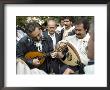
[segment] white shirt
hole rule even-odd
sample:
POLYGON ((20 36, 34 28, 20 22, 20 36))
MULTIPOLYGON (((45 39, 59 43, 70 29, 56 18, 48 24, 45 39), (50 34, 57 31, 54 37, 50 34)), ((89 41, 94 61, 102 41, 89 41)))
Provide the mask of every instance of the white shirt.
POLYGON ((42 45, 40 40, 39 42, 35 42, 36 46, 37 47, 39 52, 42 52, 42 45))
POLYGON ((71 28, 67 30, 68 29, 64 29, 63 38, 64 40, 67 36, 68 38, 68 33, 71 32, 72 32, 72 30, 76 27, 75 26, 71 27, 71 28))
POLYGON ((53 48, 55 48, 56 42, 55 32, 53 35, 50 35, 48 32, 48 34, 51 38, 53 42, 53 48))
POLYGON ((16 40, 18 41, 27 34, 25 33, 21 30, 17 30, 17 35, 16 40))
POLYGON ((55 32, 59 34, 60 32, 61 34, 61 30, 65 27, 63 25, 63 28, 60 24, 55 31, 57 31, 55 32))
POLYGON ((76 35, 66 37, 64 40, 65 41, 66 41, 72 44, 76 49, 80 57, 82 63, 86 65, 87 65, 89 60, 87 56, 87 49, 86 51, 88 44, 88 43, 90 36, 88 32, 85 37, 82 39, 78 39, 76 36, 76 35))

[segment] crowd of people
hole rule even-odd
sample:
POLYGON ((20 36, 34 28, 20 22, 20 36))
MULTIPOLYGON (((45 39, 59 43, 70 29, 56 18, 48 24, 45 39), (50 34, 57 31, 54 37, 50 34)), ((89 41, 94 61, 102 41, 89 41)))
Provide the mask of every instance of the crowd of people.
POLYGON ((17 28, 16 39, 16 58, 17 74, 93 74, 94 72, 94 32, 90 32, 90 25, 88 20, 84 18, 82 18, 78 20, 75 22, 73 22, 73 18, 70 16, 65 16, 60 18, 60 22, 58 26, 54 18, 49 18, 44 25, 40 25, 38 22, 34 21, 26 24, 24 32, 21 28, 17 28), (79 56, 80 58, 80 64, 78 61, 76 65, 71 65, 61 62, 63 61, 67 58, 69 54, 68 55, 69 50, 67 45, 69 45, 66 43, 70 43, 75 49, 79 56), (61 50, 58 50, 59 47, 61 50), (61 49, 61 46, 62 47, 64 48, 61 49))

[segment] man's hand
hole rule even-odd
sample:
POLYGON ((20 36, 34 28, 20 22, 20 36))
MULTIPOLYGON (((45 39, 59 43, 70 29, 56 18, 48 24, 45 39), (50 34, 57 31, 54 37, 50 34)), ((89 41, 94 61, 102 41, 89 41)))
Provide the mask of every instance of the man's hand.
POLYGON ((37 66, 40 65, 40 61, 37 59, 33 59, 33 65, 37 66))
POLYGON ((57 52, 53 52, 52 54, 51 52, 51 57, 54 58, 58 57, 57 56, 57 52))
POLYGON ((57 58, 61 58, 60 59, 64 57, 65 56, 61 53, 63 52, 57 52, 57 58))
POLYGON ((63 52, 53 52, 52 54, 51 52, 51 57, 54 58, 63 58, 65 56, 61 53, 63 52))

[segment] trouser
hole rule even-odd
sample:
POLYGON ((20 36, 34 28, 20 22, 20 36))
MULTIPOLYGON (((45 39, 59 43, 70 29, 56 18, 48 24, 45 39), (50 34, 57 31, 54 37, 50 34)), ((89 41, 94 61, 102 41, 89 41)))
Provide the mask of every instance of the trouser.
POLYGON ((84 65, 80 66, 79 65, 75 66, 63 65, 62 65, 60 69, 60 74, 63 74, 66 69, 69 68, 75 72, 78 71, 79 74, 85 74, 84 69, 84 65))
POLYGON ((85 74, 84 69, 84 67, 85 65, 81 63, 81 64, 74 66, 70 66, 63 63, 61 64, 59 65, 61 65, 60 68, 60 74, 63 74, 66 69, 69 68, 75 72, 77 72, 79 74, 85 74))
POLYGON ((51 60, 50 65, 50 69, 52 73, 59 74, 59 70, 60 64, 58 59, 55 58, 51 60))

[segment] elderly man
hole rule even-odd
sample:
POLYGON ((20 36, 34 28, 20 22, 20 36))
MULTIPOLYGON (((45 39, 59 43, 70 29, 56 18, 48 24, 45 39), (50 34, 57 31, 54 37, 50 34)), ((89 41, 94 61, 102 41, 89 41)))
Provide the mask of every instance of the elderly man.
MULTIPOLYGON (((56 26, 57 26, 56 22, 53 18, 49 18, 49 20, 47 22, 47 31, 44 32, 44 36, 46 37, 47 36, 51 38, 52 40, 51 44, 52 42, 53 45, 54 50, 56 45, 61 39, 58 33, 56 33, 55 29, 56 31, 56 26)), ((52 73, 59 74, 59 61, 55 58, 51 58, 51 63, 50 61, 51 68, 50 68, 52 71, 52 73)))

